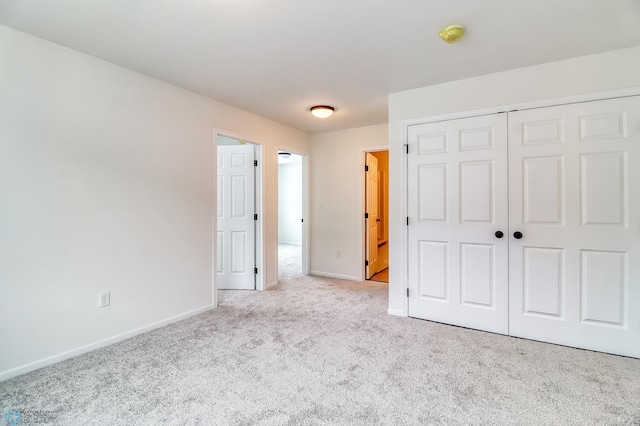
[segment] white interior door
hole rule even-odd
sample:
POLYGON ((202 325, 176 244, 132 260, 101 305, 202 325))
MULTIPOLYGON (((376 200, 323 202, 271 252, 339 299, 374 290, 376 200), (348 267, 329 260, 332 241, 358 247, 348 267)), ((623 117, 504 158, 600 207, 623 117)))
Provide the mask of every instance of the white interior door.
POLYGON ((409 284, 409 316, 416 317, 505 334, 508 332, 508 252, 507 155, 506 113, 409 126, 408 140, 409 284), (505 235, 499 239, 495 232, 501 232, 505 235))
POLYGON ((249 143, 242 145, 223 145, 217 147, 217 235, 216 284, 218 289, 255 289, 255 222, 254 218, 255 208, 255 147, 249 143))
POLYGON ((373 275, 381 270, 381 263, 378 254, 378 240, 380 219, 379 216, 379 186, 378 159, 370 153, 366 153, 366 192, 365 196, 366 200, 366 211, 367 217, 366 222, 367 226, 366 249, 367 256, 365 268, 366 268, 366 278, 370 279, 373 275))
POLYGON ((630 356, 640 357, 640 97, 626 98, 520 111, 509 114, 510 234, 510 335, 630 356), (522 238, 514 239, 514 232, 521 232, 522 238))

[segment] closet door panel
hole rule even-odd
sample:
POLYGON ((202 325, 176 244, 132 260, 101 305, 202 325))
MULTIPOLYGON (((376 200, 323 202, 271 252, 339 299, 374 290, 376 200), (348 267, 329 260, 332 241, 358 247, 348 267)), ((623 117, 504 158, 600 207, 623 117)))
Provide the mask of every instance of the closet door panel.
POLYGON ((505 334, 508 332, 508 289, 507 274, 508 238, 496 238, 495 231, 508 232, 506 133, 506 114, 490 115, 411 126, 408 131, 409 251, 409 315, 415 317, 505 334))
POLYGON ((509 197, 510 217, 509 254, 509 333, 515 336, 630 356, 640 357, 640 97, 630 97, 513 112, 509 114, 509 197), (522 238, 514 238, 514 232, 521 232, 522 238))

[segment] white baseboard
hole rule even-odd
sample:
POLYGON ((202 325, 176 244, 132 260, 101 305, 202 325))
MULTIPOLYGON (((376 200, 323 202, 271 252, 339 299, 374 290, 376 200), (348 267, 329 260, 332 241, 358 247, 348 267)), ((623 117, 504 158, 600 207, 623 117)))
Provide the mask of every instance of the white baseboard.
POLYGON ((356 281, 362 281, 361 277, 347 275, 337 274, 326 272, 321 271, 311 270, 309 275, 314 275, 340 279, 356 281))
POLYGON ((282 241, 278 241, 278 244, 282 244, 291 245, 300 246, 303 245, 299 242, 290 242, 282 241))
POLYGON ((213 305, 209 304, 199 308, 135 329, 107 338, 64 352, 27 364, 0 372, 0 382, 44 367, 88 352, 104 347, 169 324, 180 321, 189 317, 194 316, 206 311, 213 309, 213 305))
POLYGON ((389 315, 405 317, 407 315, 404 315, 401 309, 390 309, 392 308, 388 309, 388 313, 389 315))

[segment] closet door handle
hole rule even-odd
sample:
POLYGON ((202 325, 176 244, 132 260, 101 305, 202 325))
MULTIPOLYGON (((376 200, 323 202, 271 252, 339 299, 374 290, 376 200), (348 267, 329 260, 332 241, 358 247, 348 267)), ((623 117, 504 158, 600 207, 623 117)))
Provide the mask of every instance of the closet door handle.
POLYGON ((513 235, 515 239, 520 239, 524 236, 523 235, 521 232, 517 231, 513 233, 513 235))
POLYGON ((500 238, 502 238, 504 235, 502 231, 496 231, 495 233, 495 237, 500 238))

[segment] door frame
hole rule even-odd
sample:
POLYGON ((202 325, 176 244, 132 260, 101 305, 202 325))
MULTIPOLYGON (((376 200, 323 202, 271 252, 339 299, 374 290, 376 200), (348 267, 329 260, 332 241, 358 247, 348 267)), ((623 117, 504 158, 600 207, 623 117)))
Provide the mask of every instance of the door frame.
POLYGON ((212 177, 213 185, 212 235, 212 303, 215 308, 218 304, 216 278, 217 238, 217 159, 218 137, 222 136, 233 139, 250 143, 256 146, 256 150, 255 157, 258 162, 255 172, 255 208, 259 218, 256 222, 255 235, 255 262, 258 272, 256 275, 256 290, 261 291, 266 290, 266 275, 264 269, 265 262, 264 258, 266 251, 264 245, 264 227, 263 223, 264 213, 263 199, 264 187, 264 175, 263 158, 264 144, 262 141, 233 132, 217 128, 214 128, 213 143, 213 154, 212 158, 213 170, 213 175, 212 177))
MULTIPOLYGON (((366 154, 385 151, 390 151, 389 145, 376 145, 378 146, 363 147, 360 149, 361 165, 360 163, 361 177, 361 193, 359 210, 361 213, 361 239, 361 270, 360 281, 366 281, 366 268, 365 261, 367 258, 365 239, 367 235, 367 223, 364 215, 366 208, 366 198, 367 176, 364 167, 366 164, 366 154)), ((390 185, 388 188, 389 192, 391 191, 390 185)), ((388 222, 391 218, 386 218, 388 222)), ((390 234, 388 239, 391 239, 390 234)))
POLYGON ((408 282, 409 259, 408 255, 409 239, 409 227, 405 221, 408 214, 408 157, 405 153, 405 147, 408 142, 408 129, 410 125, 423 124, 507 112, 518 110, 531 109, 601 100, 635 96, 640 95, 640 87, 629 88, 554 98, 537 101, 524 102, 499 106, 419 118, 400 120, 401 141, 402 145, 393 153, 401 153, 402 157, 399 179, 401 187, 399 198, 400 217, 390 217, 391 221, 402 221, 402 231, 399 236, 399 248, 399 271, 390 276, 389 289, 394 289, 397 293, 395 294, 402 302, 400 311, 389 309, 388 314, 407 317, 409 300, 406 296, 409 287, 408 282), (391 281, 398 277, 400 281, 399 286, 391 281))
MULTIPOLYGON (((276 150, 276 157, 280 151, 285 151, 301 157, 301 167, 302 183, 301 187, 302 195, 302 218, 304 221, 300 223, 302 227, 301 231, 302 235, 301 250, 301 271, 303 275, 309 275, 310 271, 309 258, 310 245, 309 236, 309 223, 310 199, 309 195, 310 191, 309 160, 309 153, 300 151, 289 147, 279 145, 276 150)), ((278 254, 277 253, 275 269, 276 271, 276 284, 277 286, 278 268, 278 254)), ((276 229, 276 235, 278 235, 278 229, 276 229)), ((276 254, 277 252, 277 245, 276 247, 276 254)))

